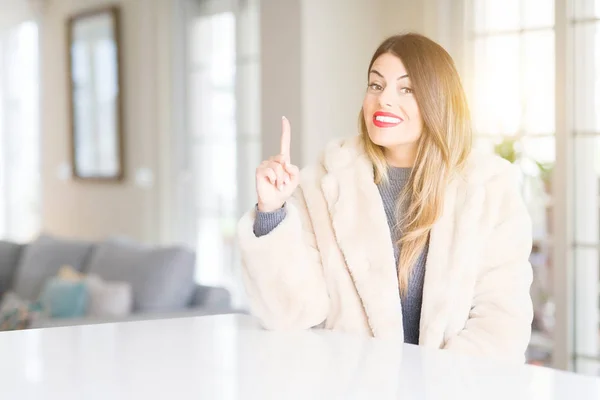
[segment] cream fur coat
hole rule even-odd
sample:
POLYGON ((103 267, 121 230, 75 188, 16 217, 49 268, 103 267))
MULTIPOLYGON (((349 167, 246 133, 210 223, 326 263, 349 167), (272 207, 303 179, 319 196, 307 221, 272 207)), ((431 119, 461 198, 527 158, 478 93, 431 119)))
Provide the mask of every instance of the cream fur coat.
MULTIPOLYGON (((245 214, 238 223, 238 238, 243 260, 243 278, 252 312, 268 330, 309 329, 315 327, 385 338, 403 338, 401 307, 392 242, 381 197, 375 184, 372 166, 359 144, 358 137, 331 142, 318 165, 302 169, 299 188, 287 203, 287 216, 270 234, 258 238, 253 234, 254 209, 245 214)), ((500 157, 472 154, 462 174, 451 182, 447 190, 443 214, 431 231, 424 283, 419 345, 456 351, 460 353, 522 362, 530 338, 533 313, 529 290, 532 282, 532 270, 528 260, 532 243, 532 229, 530 219, 519 193, 513 166, 500 157)))

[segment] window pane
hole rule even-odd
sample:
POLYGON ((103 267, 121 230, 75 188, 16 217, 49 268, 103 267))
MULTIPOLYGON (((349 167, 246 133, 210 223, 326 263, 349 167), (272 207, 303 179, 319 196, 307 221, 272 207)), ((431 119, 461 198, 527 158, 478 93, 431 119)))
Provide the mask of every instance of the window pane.
POLYGON ((551 193, 552 173, 555 160, 555 141, 553 136, 548 137, 524 137, 521 142, 522 144, 522 158, 519 163, 524 175, 523 181, 524 189, 524 197, 526 201, 533 224, 533 236, 535 241, 546 242, 551 236, 550 228, 552 220, 551 211, 549 207, 551 203, 551 193))
POLYGON ((547 164, 555 163, 555 140, 553 136, 549 136, 539 137, 531 136, 522 138, 523 148, 523 152, 526 157, 538 163, 547 164))
POLYGON ((600 361, 589 360, 585 359, 577 359, 575 365, 575 373, 582 374, 592 376, 600 376, 600 361))
POLYGON ((239 134, 243 136, 249 136, 260 137, 260 71, 258 63, 247 63, 238 67, 238 124, 240 130, 239 134))
POLYGON ((256 57, 259 53, 259 43, 260 39, 259 22, 259 0, 247 0, 249 1, 239 3, 241 7, 238 26, 239 30, 237 36, 239 42, 238 51, 239 51, 238 58, 256 57))
POLYGON ((212 112, 212 99, 208 93, 210 86, 210 77, 208 69, 203 70, 197 70, 189 75, 188 108, 189 133, 194 136, 210 135, 210 123, 212 112))
POLYGON ((235 95, 233 87, 226 89, 216 87, 211 79, 209 71, 199 71, 190 75, 191 89, 189 92, 189 121, 191 134, 196 137, 231 138, 235 136, 235 131, 236 127, 235 120, 235 95))
POLYGON ((473 26, 475 33, 485 32, 485 4, 488 0, 473 0, 473 26))
POLYGON ((238 148, 240 153, 238 158, 240 162, 242 162, 248 167, 242 168, 243 174, 239 178, 239 182, 238 187, 243 190, 243 193, 238 193, 241 207, 240 213, 244 213, 248 211, 248 207, 252 207, 256 200, 255 175, 256 169, 262 160, 261 140, 259 138, 241 142, 238 148))
POLYGON ((532 336, 527 356, 528 363, 540 365, 551 366, 552 358, 552 340, 555 323, 555 312, 553 288, 553 279, 552 248, 546 243, 536 241, 533 246, 530 260, 533 271, 533 280, 530 292, 532 299, 534 310, 534 316, 532 324, 532 336))
POLYGON ((478 33, 517 30, 521 28, 528 28, 551 27, 554 25, 554 3, 547 0, 510 0, 506 1, 492 0, 473 0, 474 29, 478 33))
POLYGON ((600 0, 573 0, 574 8, 574 14, 575 18, 600 18, 600 0))
POLYGON ((550 27, 554 26, 554 2, 546 0, 522 0, 523 14, 523 28, 531 28, 550 27))
POLYGON ((235 35, 234 16, 228 12, 219 14, 200 17, 193 21, 190 45, 192 47, 191 86, 189 93, 189 123, 192 136, 200 136, 222 138, 231 138, 235 136, 235 76, 236 72, 235 57, 235 35))
MULTIPOLYGON (((600 260, 598 248, 576 248, 575 255, 574 300, 575 330, 574 334, 575 350, 575 355, 583 355, 589 357, 596 357, 600 356, 600 320, 599 316, 600 272, 600 260)), ((584 368, 577 372, 588 373, 598 373, 597 364, 595 369, 589 369, 591 366, 580 365, 584 368)))
POLYGON ((205 213, 213 213, 216 215, 234 215, 236 208, 237 185, 235 184, 237 177, 237 152, 235 139, 231 141, 222 141, 214 143, 202 143, 194 147, 193 155, 194 171, 196 174, 196 191, 195 196, 198 209, 205 213))
POLYGON ((475 26, 478 32, 517 30, 519 29, 520 13, 520 0, 480 0, 475 3, 475 26))
POLYGON ((474 149, 479 150, 486 153, 493 154, 495 153, 495 147, 502 141, 502 137, 486 136, 480 135, 476 135, 474 143, 474 149))
POLYGON ((198 235, 196 269, 196 281, 206 285, 216 285, 220 286, 227 282, 231 273, 230 269, 233 264, 235 255, 235 224, 237 219, 234 215, 222 216, 207 214, 209 215, 201 215, 198 221, 198 235))
POLYGON ((574 229, 575 239, 576 243, 581 243, 595 245, 600 242, 600 220, 599 216, 600 202, 600 136, 595 137, 576 137, 574 143, 574 188, 575 192, 573 196, 575 217, 574 220, 575 224, 574 229))
POLYGON ((211 60, 210 57, 212 53, 210 46, 212 42, 212 35, 214 34, 211 28, 211 19, 206 17, 201 18, 196 18, 189 24, 188 29, 189 30, 188 51, 190 59, 190 67, 193 69, 204 68, 208 68, 211 60))
POLYGON ((528 33, 523 36, 524 53, 523 90, 522 106, 523 120, 523 129, 525 133, 542 134, 554 133, 555 127, 555 108, 554 35, 554 31, 541 31, 528 33))
POLYGON ((600 133, 600 90, 600 23, 575 24, 574 33, 574 60, 577 60, 574 64, 574 118, 575 131, 587 133, 591 132, 600 133))
POLYGON ((515 34, 480 38, 475 41, 474 90, 474 99, 471 103, 476 131, 487 135, 508 134, 515 134, 519 129, 521 118, 520 78, 519 53, 519 36, 515 34))
POLYGON ((232 65, 235 61, 235 16, 230 12, 202 16, 194 19, 189 27, 190 37, 189 43, 190 65, 192 68, 205 67, 211 68, 213 75, 212 79, 218 81, 221 72, 218 68, 224 65, 232 65))
POLYGON ((4 203, 0 210, 0 214, 4 214, 0 220, 0 233, 3 237, 18 241, 32 240, 39 232, 40 212, 39 130, 38 95, 39 91, 37 70, 38 66, 38 31, 36 23, 26 22, 13 28, 5 35, 0 36, 5 64, 0 72, 0 79, 5 85, 3 89, 3 102, 0 106, 0 119, 5 130, 0 131, 0 171, 3 175, 0 181, 0 188, 4 203))

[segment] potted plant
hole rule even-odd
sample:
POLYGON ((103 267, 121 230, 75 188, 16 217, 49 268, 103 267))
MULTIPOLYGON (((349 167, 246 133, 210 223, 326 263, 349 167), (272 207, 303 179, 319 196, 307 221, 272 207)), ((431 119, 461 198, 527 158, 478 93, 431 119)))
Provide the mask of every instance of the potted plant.
POLYGON ((502 141, 494 147, 495 153, 501 157, 514 164, 521 156, 520 144, 518 139, 513 137, 504 137, 502 141))
POLYGON ((544 163, 536 161, 536 165, 537 165, 540 172, 540 178, 544 184, 544 187, 547 194, 552 195, 552 179, 553 173, 554 163, 548 162, 544 163))

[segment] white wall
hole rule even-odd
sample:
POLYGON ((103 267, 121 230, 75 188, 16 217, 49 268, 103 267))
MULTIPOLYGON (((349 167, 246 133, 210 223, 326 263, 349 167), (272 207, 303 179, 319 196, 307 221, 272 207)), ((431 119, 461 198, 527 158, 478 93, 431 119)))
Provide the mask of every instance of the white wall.
POLYGON ((161 50, 161 43, 159 39, 161 0, 122 0, 118 1, 98 0, 51 0, 43 13, 40 32, 42 85, 41 112, 43 205, 42 226, 44 230, 56 234, 84 238, 95 239, 114 234, 126 235, 136 239, 149 242, 158 240, 160 228, 160 182, 158 173, 161 169, 160 147, 162 130, 165 125, 160 109, 166 93, 158 93, 165 74, 159 74, 159 68, 165 69, 160 57, 166 56, 161 50), (67 64, 66 21, 71 14, 87 9, 114 3, 122 5, 122 37, 125 155, 126 180, 122 184, 106 183, 85 183, 60 178, 59 169, 70 162, 69 148, 70 138, 69 128, 67 64), (149 168, 154 174, 155 182, 152 187, 144 188, 135 184, 134 175, 139 168, 149 168))
POLYGON ((0 0, 0 32, 5 29, 9 29, 20 23, 33 17, 37 11, 35 3, 30 3, 25 0, 0 0))
POLYGON ((263 159, 279 153, 279 139, 281 132, 281 116, 285 116, 290 120, 292 128, 292 147, 291 158, 293 163, 297 163, 303 159, 302 146, 304 133, 303 104, 303 91, 302 70, 303 66, 302 41, 303 41, 301 12, 302 0, 261 0, 260 11, 260 53, 261 85, 260 89, 261 113, 262 145, 263 159))
POLYGON ((385 26, 382 22, 385 15, 384 2, 377 0, 355 0, 351 2, 340 0, 321 1, 317 0, 304 0, 302 6, 302 46, 303 122, 304 130, 302 150, 304 155, 303 162, 308 163, 315 162, 321 151, 332 138, 356 135, 358 116, 366 83, 366 70, 373 52, 384 36, 385 26))

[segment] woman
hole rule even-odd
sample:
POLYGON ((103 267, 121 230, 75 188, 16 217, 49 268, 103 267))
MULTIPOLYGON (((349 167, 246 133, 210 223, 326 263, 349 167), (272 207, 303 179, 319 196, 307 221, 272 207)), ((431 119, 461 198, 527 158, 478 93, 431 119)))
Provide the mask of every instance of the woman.
POLYGON ((256 171, 257 205, 239 221, 238 236, 244 264, 243 275, 252 312, 267 329, 307 329, 315 327, 382 337, 398 337, 409 343, 500 359, 523 361, 531 333, 532 307, 529 291, 533 273, 528 260, 532 243, 531 222, 517 188, 516 177, 511 164, 498 157, 471 153, 471 123, 464 91, 451 57, 441 46, 419 34, 391 36, 378 47, 368 68, 368 84, 359 118, 360 135, 331 143, 325 150, 320 163, 300 171, 290 161, 290 124, 284 117, 280 154, 260 164, 256 171))

